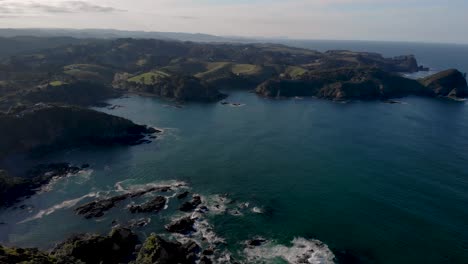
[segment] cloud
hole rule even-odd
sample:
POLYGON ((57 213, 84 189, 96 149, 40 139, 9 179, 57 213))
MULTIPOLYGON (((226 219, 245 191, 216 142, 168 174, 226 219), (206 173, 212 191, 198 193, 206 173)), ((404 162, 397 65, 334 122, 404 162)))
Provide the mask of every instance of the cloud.
POLYGON ((94 4, 84 1, 64 1, 53 3, 43 3, 44 1, 17 2, 5 0, 0 2, 1 3, 0 10, 0 14, 17 14, 40 13, 108 13, 112 12, 125 11, 108 6, 103 6, 94 4))

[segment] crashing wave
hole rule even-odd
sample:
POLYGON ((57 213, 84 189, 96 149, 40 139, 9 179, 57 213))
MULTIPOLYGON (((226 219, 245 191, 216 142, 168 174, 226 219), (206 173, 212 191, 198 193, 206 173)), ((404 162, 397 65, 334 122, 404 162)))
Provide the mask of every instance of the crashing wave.
POLYGON ((86 198, 90 198, 99 197, 99 193, 95 192, 91 192, 93 193, 90 193, 75 199, 67 200, 53 206, 43 210, 41 210, 33 216, 26 219, 20 222, 19 223, 19 224, 29 222, 43 217, 51 214, 58 210, 70 208, 74 206, 81 201, 86 198))
POLYGON ((248 263, 270 263, 275 260, 281 259, 291 264, 301 264, 305 263, 316 264, 329 264, 334 263, 335 256, 334 255, 327 245, 318 240, 308 240, 304 238, 295 238, 292 242, 292 246, 280 245, 271 242, 255 247, 248 247, 244 250, 244 254, 248 263))

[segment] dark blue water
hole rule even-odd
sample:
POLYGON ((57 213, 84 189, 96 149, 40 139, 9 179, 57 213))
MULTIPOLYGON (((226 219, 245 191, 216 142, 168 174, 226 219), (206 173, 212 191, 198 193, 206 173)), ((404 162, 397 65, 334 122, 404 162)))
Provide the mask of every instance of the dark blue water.
MULTIPOLYGON (((24 203, 35 207, 29 211, 8 209, 0 212, 0 221, 9 224, 0 228, 0 240, 15 245, 47 247, 73 233, 86 231, 107 232, 113 219, 124 220, 132 217, 118 208, 100 221, 86 220, 74 215, 71 207, 64 203, 97 192, 114 192, 116 182, 129 187, 140 184, 178 180, 188 182, 193 190, 207 196, 227 192, 235 200, 248 202, 262 210, 263 214, 247 214, 243 216, 215 215, 210 219, 217 233, 228 241, 233 251, 240 250, 239 242, 259 234, 284 245, 296 237, 320 239, 335 250, 346 249, 379 263, 467 263, 468 257, 468 103, 440 99, 404 98, 402 104, 387 104, 379 102, 356 102, 344 104, 315 99, 291 100, 272 100, 260 98, 253 94, 241 91, 231 93, 229 100, 246 104, 240 108, 214 104, 188 104, 181 108, 168 107, 168 103, 157 99, 132 96, 110 101, 123 107, 112 111, 105 109, 100 110, 129 118, 136 122, 165 128, 164 136, 152 144, 126 148, 73 150, 42 158, 47 161, 65 160, 79 164, 91 163, 93 171, 76 177, 67 178, 52 185, 50 191, 34 196, 24 203)), ((436 45, 431 52, 421 56, 420 61, 434 62, 426 65, 439 69, 458 66, 441 63, 456 48, 436 45), (447 52, 442 56, 437 53, 445 48, 447 52)), ((152 217, 152 223, 141 233, 158 232, 171 216, 168 211, 152 217)), ((391 44, 386 55, 410 53, 405 51, 417 44, 391 44)), ((432 49, 421 43, 421 54, 432 49)), ((368 46, 386 50, 374 42, 368 46)))
POLYGON ((388 57, 411 54, 415 55, 419 63, 423 65, 439 71, 451 68, 456 68, 463 72, 468 72, 468 45, 448 44, 420 43, 383 42, 355 41, 299 41, 291 40, 289 41, 283 41, 282 43, 293 46, 317 50, 323 52, 328 50, 341 49, 357 51, 372 52, 380 53, 388 57))

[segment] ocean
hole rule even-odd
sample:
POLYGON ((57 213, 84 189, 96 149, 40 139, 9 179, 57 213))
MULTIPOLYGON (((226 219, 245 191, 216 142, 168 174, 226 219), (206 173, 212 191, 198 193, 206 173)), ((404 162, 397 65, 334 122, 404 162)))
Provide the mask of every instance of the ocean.
MULTIPOLYGON (((9 208, 0 210, 0 242, 10 245, 49 248, 69 235, 84 232, 108 233, 113 221, 124 222, 136 217, 119 205, 99 220, 87 220, 74 214, 73 209, 76 205, 146 184, 169 184, 183 181, 192 192, 201 194, 205 200, 222 205, 224 196, 230 199, 224 204, 233 208, 211 213, 207 220, 213 230, 213 239, 224 239, 227 243, 225 250, 235 256, 248 256, 249 262, 268 263, 288 263, 305 248, 313 249, 324 254, 310 259, 314 263, 326 263, 327 252, 317 240, 321 241, 336 254, 345 251, 358 256, 365 263, 468 263, 468 103, 447 100, 410 97, 400 99, 401 104, 387 104, 380 102, 360 102, 340 103, 310 98, 279 100, 266 99, 244 91, 228 91, 230 102, 241 103, 239 107, 217 104, 192 103, 177 107, 173 103, 155 98, 131 96, 110 100, 110 104, 123 106, 115 109, 95 108, 101 111, 131 119, 135 122, 161 128, 165 131, 154 143, 130 147, 72 149, 38 158, 34 162, 69 162, 76 164, 90 163, 91 167, 78 175, 55 181, 39 193, 21 203, 25 209, 9 208), (241 242, 257 236, 269 239, 268 245, 254 250, 244 250, 241 242)), ((443 44, 325 41, 291 41, 286 44, 320 50, 337 49, 378 52, 388 56, 415 54, 419 62, 435 71, 452 68, 468 72, 468 46, 443 44)), ((158 214, 139 216, 151 218, 151 223, 138 231, 143 238, 152 232, 163 233, 164 225, 175 216, 169 209, 158 214)))

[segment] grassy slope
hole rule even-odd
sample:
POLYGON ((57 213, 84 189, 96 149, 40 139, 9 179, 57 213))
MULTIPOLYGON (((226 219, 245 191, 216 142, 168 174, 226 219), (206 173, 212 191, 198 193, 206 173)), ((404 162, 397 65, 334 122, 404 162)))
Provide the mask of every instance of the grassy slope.
POLYGON ((103 66, 91 64, 73 64, 64 67, 63 72, 67 75, 71 76, 79 80, 83 80, 101 82, 111 82, 114 76, 114 71, 111 69, 103 66))
POLYGON ((145 73, 133 77, 127 80, 130 82, 137 83, 142 83, 148 85, 154 84, 153 83, 153 79, 158 80, 158 79, 170 76, 169 74, 162 71, 153 71, 145 73))

